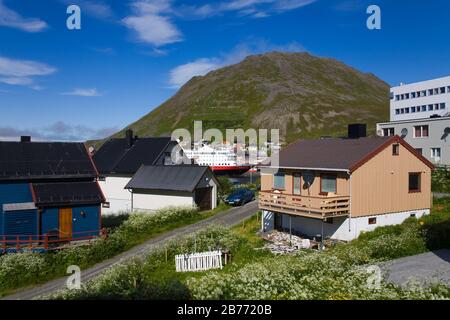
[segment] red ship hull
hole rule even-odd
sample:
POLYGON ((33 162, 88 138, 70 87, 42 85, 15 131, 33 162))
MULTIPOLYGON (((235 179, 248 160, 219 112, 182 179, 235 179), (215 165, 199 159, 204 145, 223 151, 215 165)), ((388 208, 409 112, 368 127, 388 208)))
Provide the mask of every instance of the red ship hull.
POLYGON ((229 174, 242 174, 248 171, 251 167, 252 166, 211 166, 212 171, 217 175, 219 175, 224 174, 222 175, 229 174))

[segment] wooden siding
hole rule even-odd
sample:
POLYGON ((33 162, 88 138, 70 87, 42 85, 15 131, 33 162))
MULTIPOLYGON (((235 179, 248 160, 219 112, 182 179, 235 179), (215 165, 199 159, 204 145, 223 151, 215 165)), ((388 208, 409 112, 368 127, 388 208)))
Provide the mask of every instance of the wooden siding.
POLYGON ((398 156, 392 156, 392 144, 362 166, 352 173, 351 182, 352 195, 351 196, 351 215, 354 217, 400 212, 423 209, 429 209, 431 206, 431 169, 403 146, 399 144, 400 152, 398 156), (421 192, 413 193, 409 193, 408 187, 409 173, 421 172, 421 192))
MULTIPOLYGON (((301 180, 301 196, 321 197, 320 192, 321 186, 320 177, 322 173, 327 174, 333 174, 337 175, 337 190, 336 194, 330 194, 329 196, 350 196, 350 186, 348 176, 348 174, 343 172, 322 172, 316 171, 314 181, 309 190, 304 188, 304 180, 302 175, 301 180)), ((282 194, 292 195, 294 193, 293 186, 293 173, 302 173, 302 170, 282 170, 285 174, 285 190, 280 190, 282 194)), ((262 169, 261 176, 261 191, 273 191, 273 174, 268 173, 268 169, 262 169)))

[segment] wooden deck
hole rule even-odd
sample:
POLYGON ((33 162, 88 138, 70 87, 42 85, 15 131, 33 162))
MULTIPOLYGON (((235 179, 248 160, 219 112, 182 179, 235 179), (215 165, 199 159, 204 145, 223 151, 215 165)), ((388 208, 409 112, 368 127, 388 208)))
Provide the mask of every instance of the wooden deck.
POLYGON ((261 210, 265 210, 294 215, 319 219, 324 219, 334 217, 338 217, 349 216, 350 212, 350 196, 322 197, 311 197, 295 195, 291 195, 271 192, 261 191, 259 194, 259 207, 261 210))

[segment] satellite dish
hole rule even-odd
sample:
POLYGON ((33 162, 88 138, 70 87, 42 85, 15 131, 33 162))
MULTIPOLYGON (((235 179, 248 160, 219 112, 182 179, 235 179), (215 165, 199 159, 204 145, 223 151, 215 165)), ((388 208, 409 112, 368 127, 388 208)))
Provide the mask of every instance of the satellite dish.
POLYGON ((404 128, 401 130, 401 137, 404 138, 408 135, 408 129, 404 128))
POLYGON ((305 189, 309 188, 313 183, 315 178, 315 176, 314 172, 308 170, 308 171, 303 172, 304 188, 305 189))
POLYGON ((446 139, 450 133, 450 127, 446 127, 444 130, 444 134, 442 135, 441 140, 446 140, 446 139))

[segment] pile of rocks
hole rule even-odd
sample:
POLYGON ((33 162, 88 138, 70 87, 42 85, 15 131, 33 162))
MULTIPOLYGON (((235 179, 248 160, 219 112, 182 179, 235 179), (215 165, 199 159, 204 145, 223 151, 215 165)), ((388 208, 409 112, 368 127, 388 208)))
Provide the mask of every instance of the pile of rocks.
POLYGON ((276 231, 272 231, 271 233, 265 235, 265 239, 269 241, 265 246, 265 248, 276 254, 288 254, 297 252, 300 249, 307 249, 311 248, 311 241, 308 239, 304 239, 300 237, 294 235, 290 235, 286 233, 276 231))

